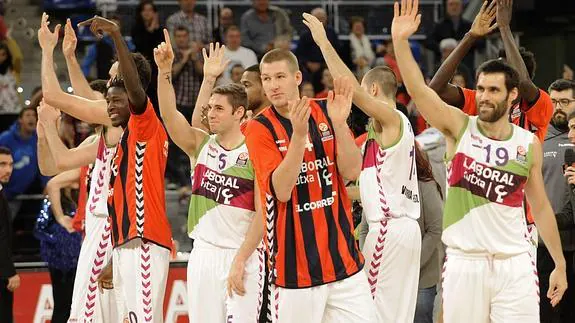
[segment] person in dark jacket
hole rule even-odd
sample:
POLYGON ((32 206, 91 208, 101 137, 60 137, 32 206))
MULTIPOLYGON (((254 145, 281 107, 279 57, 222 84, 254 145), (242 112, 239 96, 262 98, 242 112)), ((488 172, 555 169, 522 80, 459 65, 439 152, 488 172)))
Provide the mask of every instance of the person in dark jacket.
POLYGON ((10 213, 8 202, 4 194, 3 185, 7 184, 11 175, 13 167, 13 161, 11 151, 5 147, 0 147, 0 322, 9 323, 13 323, 13 291, 20 286, 20 278, 15 269, 12 258, 12 235, 10 213))

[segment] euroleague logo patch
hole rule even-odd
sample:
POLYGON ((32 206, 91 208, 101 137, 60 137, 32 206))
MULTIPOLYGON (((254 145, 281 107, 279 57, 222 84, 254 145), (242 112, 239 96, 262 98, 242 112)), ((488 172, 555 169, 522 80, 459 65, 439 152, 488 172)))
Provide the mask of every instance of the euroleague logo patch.
POLYGON ((333 135, 331 133, 329 128, 327 124, 322 122, 318 124, 318 128, 320 132, 322 141, 325 141, 333 139, 333 135))
POLYGON ((248 162, 249 156, 247 152, 244 152, 240 153, 236 161, 236 166, 242 167, 246 167, 246 166, 248 162))

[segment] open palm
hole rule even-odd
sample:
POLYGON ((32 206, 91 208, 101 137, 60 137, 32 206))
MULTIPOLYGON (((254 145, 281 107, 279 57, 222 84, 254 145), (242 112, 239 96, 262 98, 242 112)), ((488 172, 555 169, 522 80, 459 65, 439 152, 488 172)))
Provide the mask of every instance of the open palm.
POLYGON ((334 90, 328 93, 327 102, 327 106, 328 114, 334 125, 335 124, 344 124, 349 116, 351 110, 353 94, 353 83, 348 77, 342 77, 334 79, 334 90))
POLYGON ((230 60, 225 57, 225 45, 220 46, 219 43, 210 43, 209 47, 209 51, 208 53, 204 47, 202 51, 204 62, 204 75, 216 78, 223 73, 230 61, 230 60))
POLYGON ((54 32, 51 32, 48 26, 50 23, 48 19, 50 17, 44 12, 41 19, 41 24, 38 33, 38 37, 39 43, 42 49, 47 49, 52 50, 55 48, 58 41, 58 38, 61 25, 59 24, 55 26, 54 32))
POLYGON ((62 49, 65 56, 68 57, 72 55, 74 55, 76 49, 77 43, 77 38, 74 30, 71 23, 70 19, 68 17, 64 30, 65 30, 65 32, 62 44, 62 49))
POLYGON ((303 22, 309 29, 314 40, 318 45, 328 40, 325 29, 324 25, 314 16, 308 13, 303 13, 303 18, 304 18, 303 22))
POLYGON ((416 32, 421 21, 421 14, 418 14, 418 0, 401 0, 401 7, 398 2, 394 3, 394 17, 392 23, 391 29, 392 33, 392 38, 395 40, 406 40, 416 32))

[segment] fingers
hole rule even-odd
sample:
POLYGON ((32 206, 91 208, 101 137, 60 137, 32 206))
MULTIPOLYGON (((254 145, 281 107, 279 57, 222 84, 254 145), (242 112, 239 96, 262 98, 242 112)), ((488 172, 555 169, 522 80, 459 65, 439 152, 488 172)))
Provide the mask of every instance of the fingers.
POLYGON ((488 33, 490 33, 494 30, 498 28, 498 24, 496 23, 488 29, 488 33))
POLYGON ((405 4, 406 6, 405 11, 406 15, 411 15, 412 7, 412 1, 414 0, 407 0, 405 4))
POLYGON ((399 15, 399 4, 400 3, 396 2, 394 4, 394 18, 398 17, 399 15))
POLYGON ((487 8, 486 11, 489 16, 494 15, 496 15, 497 7, 497 1, 491 1, 491 2, 487 8))
POLYGON ((165 42, 171 45, 171 41, 170 37, 169 32, 165 27, 163 30, 163 31, 165 42))
POLYGON ((95 16, 87 20, 83 21, 77 24, 79 25, 76 26, 80 27, 83 27, 89 25, 91 25, 94 20, 98 17, 96 14, 95 16))
POLYGON ((401 16, 404 16, 406 12, 406 0, 401 0, 400 13, 401 16))

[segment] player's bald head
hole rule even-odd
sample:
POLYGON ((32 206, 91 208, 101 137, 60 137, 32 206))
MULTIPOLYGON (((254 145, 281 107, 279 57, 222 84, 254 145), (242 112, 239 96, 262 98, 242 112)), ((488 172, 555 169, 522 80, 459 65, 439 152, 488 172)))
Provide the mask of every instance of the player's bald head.
POLYGON ((365 74, 362 80, 362 84, 366 89, 370 89, 375 84, 378 88, 380 94, 386 97, 391 98, 395 98, 397 91, 397 81, 396 77, 394 73, 389 67, 385 66, 379 66, 372 69, 365 74))

